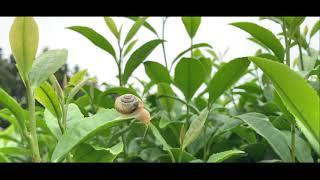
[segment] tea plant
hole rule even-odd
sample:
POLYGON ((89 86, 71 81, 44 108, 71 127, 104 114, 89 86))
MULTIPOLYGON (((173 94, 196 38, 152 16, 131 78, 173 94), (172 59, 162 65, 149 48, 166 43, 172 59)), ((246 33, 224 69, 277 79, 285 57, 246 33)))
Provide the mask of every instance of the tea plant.
POLYGON ((171 60, 166 56, 165 24, 171 18, 163 17, 160 33, 147 22, 148 17, 127 17, 133 23, 125 35, 122 29, 123 25, 119 28, 111 17, 103 17, 106 26, 117 40, 117 44, 113 45, 99 33, 89 27, 81 26, 72 26, 67 28, 78 33, 112 56, 117 66, 119 85, 114 87, 107 82, 100 84, 94 79, 86 76, 87 70, 82 70, 76 73, 61 86, 53 74, 67 61, 67 49, 49 50, 36 57, 39 36, 37 24, 32 17, 16 17, 10 31, 10 41, 11 49, 16 61, 16 66, 26 88, 28 107, 26 110, 12 97, 0 87, 0 117, 9 121, 11 126, 0 131, 0 162, 174 162, 319 162, 320 152, 320 110, 319 89, 320 51, 310 46, 315 34, 320 32, 319 20, 309 31, 307 26, 301 33, 301 25, 306 17, 260 17, 264 21, 271 20, 281 26, 282 32, 276 35, 266 28, 252 22, 234 22, 229 25, 250 34, 249 40, 260 46, 255 55, 247 57, 240 57, 223 62, 223 55, 214 51, 211 45, 204 43, 193 43, 201 23, 201 17, 181 17, 181 24, 186 30, 185 36, 190 38, 190 46, 171 60), (141 27, 151 31, 156 38, 135 49, 136 41, 135 37, 141 27), (128 82, 136 68, 143 65, 150 82, 146 82, 136 77, 143 90, 128 82), (149 61, 148 56, 161 44, 164 65, 155 61, 149 61), (293 46, 298 46, 299 56, 294 59, 289 59, 293 46), (36 106, 35 101, 39 102, 42 106, 36 106))

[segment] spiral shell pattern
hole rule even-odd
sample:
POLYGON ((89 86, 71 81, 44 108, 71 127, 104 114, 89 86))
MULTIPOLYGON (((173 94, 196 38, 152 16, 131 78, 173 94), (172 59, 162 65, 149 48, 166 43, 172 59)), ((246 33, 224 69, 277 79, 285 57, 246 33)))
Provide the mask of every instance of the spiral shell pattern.
POLYGON ((118 97, 115 102, 115 109, 119 112, 123 114, 129 114, 134 112, 137 108, 142 107, 143 107, 143 103, 141 102, 139 98, 131 94, 125 94, 123 95, 118 97))

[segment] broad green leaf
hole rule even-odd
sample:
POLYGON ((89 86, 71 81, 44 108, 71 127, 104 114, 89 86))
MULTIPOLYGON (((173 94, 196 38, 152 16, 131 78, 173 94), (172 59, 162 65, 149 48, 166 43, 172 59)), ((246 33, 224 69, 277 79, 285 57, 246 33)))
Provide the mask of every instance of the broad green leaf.
POLYGON ((38 57, 36 59, 29 74, 29 78, 32 88, 37 88, 61 67, 66 62, 68 53, 66 49, 62 49, 60 50, 50 50, 45 52, 38 57))
MULTIPOLYGON (((157 35, 157 33, 155 29, 147 22, 146 21, 143 23, 143 27, 144 26, 152 32, 157 35)), ((128 18, 134 21, 138 20, 139 18, 140 17, 135 17, 132 16, 128 17, 128 18)))
POLYGON ((211 59, 210 58, 206 58, 203 57, 199 58, 199 60, 202 64, 205 71, 206 77, 206 79, 209 79, 211 76, 212 69, 213 63, 211 59))
POLYGON ((198 29, 200 25, 201 21, 201 17, 182 17, 182 21, 186 30, 189 35, 189 36, 191 39, 195 36, 198 29))
POLYGON ((213 77, 210 82, 208 87, 209 95, 209 103, 211 103, 215 102, 218 98, 244 75, 250 63, 250 61, 248 61, 247 57, 243 57, 241 58, 237 58, 225 64, 220 68, 218 70, 213 77))
POLYGON ((244 151, 236 150, 227 150, 229 151, 224 151, 219 153, 215 153, 210 156, 207 162, 212 163, 217 163, 222 162, 232 157, 240 154, 244 154, 245 153, 244 151))
POLYGON ((86 118, 80 123, 74 127, 66 131, 60 138, 54 151, 53 152, 51 160, 55 162, 61 161, 66 154, 70 152, 73 148, 90 138, 97 134, 101 131, 106 129, 117 125, 120 124, 125 121, 127 121, 130 119, 124 119, 120 118, 120 114, 118 113, 113 109, 107 109, 99 112, 93 116, 86 118))
POLYGON ((24 111, 16 101, 14 98, 13 98, 8 94, 1 88, 0 89, 0 105, 9 110, 16 118, 17 122, 16 124, 18 124, 21 131, 24 131, 26 127, 25 124, 24 111))
POLYGON ((35 18, 29 17, 16 17, 11 27, 10 34, 10 44, 13 55, 19 68, 19 72, 24 80, 24 78, 26 78, 31 69, 33 62, 35 58, 38 46, 39 36, 38 28, 37 24, 34 19, 35 18))
POLYGON ((310 38, 314 36, 320 29, 320 20, 318 20, 313 27, 310 33, 310 38))
POLYGON ((117 156, 119 154, 123 151, 123 143, 121 142, 110 148, 106 148, 96 147, 85 143, 80 145, 75 152, 75 155, 73 159, 76 162, 87 162, 91 163, 104 162, 113 162, 114 160, 117 156))
MULTIPOLYGON (((314 162, 314 161, 311 154, 311 150, 309 144, 306 142, 300 137, 296 134, 295 135, 295 150, 296 158, 297 158, 299 162, 311 163, 314 162)), ((291 148, 291 132, 289 131, 282 131, 282 132, 284 135, 290 148, 291 148)))
POLYGON ((143 25, 147 18, 148 17, 142 17, 138 19, 137 19, 129 31, 125 39, 124 44, 126 45, 135 35, 139 30, 142 25, 143 25))
POLYGON ((104 17, 104 20, 106 24, 110 30, 114 35, 118 40, 120 37, 120 36, 119 32, 115 23, 111 17, 104 17))
POLYGON ((288 111, 292 113, 295 117, 298 126, 304 134, 316 152, 320 155, 320 123, 319 119, 320 115, 320 102, 319 97, 314 89, 298 74, 285 65, 280 63, 274 62, 267 59, 260 58, 254 57, 250 57, 249 60, 253 61, 257 66, 261 68, 264 73, 269 77, 273 84, 275 89, 281 98, 283 103, 287 107, 288 111))
POLYGON ((28 156, 30 155, 30 151, 27 149, 20 147, 1 147, 0 149, 0 153, 7 155, 13 155, 24 156, 28 156))
POLYGON ((191 49, 194 49, 202 47, 207 47, 212 48, 212 46, 206 43, 197 43, 199 44, 195 44, 193 45, 189 48, 183 51, 175 57, 171 64, 171 69, 172 67, 176 61, 177 61, 184 55, 189 52, 190 52, 191 49))
POLYGON ((280 110, 291 122, 292 123, 294 123, 294 118, 291 113, 287 110, 287 108, 283 103, 278 93, 276 92, 278 91, 273 90, 273 100, 280 110))
POLYGON ((74 86, 78 84, 82 81, 83 81, 87 73, 87 70, 82 70, 78 72, 71 77, 69 83, 67 84, 72 85, 74 86))
POLYGON ((114 49, 107 39, 105 39, 102 35, 98 33, 94 30, 88 27, 80 26, 73 26, 67 28, 70 29, 79 33, 85 37, 98 47, 104 50, 114 57, 116 60, 116 55, 114 49))
POLYGON ((127 47, 124 52, 124 55, 122 56, 126 56, 132 49, 138 40, 138 39, 131 41, 127 47))
POLYGON ((203 128, 206 121, 207 117, 209 113, 210 112, 206 109, 204 109, 200 114, 200 115, 195 118, 191 123, 184 137, 182 145, 182 149, 184 149, 193 142, 197 139, 203 130, 201 129, 203 128))
POLYGON ((140 47, 134 52, 133 53, 128 60, 125 66, 123 77, 122 76, 124 84, 126 84, 129 78, 135 69, 149 56, 149 54, 163 41, 161 40, 155 39, 157 40, 152 40, 146 43, 140 47))
POLYGON ((240 119, 246 123, 251 128, 257 133, 267 140, 267 141, 273 149, 279 156, 282 160, 284 162, 289 162, 291 161, 290 150, 285 138, 283 134, 279 130, 275 128, 269 120, 268 117, 262 114, 257 113, 253 112, 254 113, 248 113, 237 116, 240 119))
POLYGON ((200 61, 190 58, 182 58, 179 62, 175 68, 174 81, 175 85, 182 91, 187 101, 191 100, 193 96, 198 89, 204 81, 205 79, 205 74, 203 66, 200 61))
POLYGON ((62 110, 59 101, 58 97, 52 86, 47 82, 43 82, 35 91, 35 99, 47 109, 56 117, 60 119, 62 116, 62 110))
POLYGON ((235 22, 237 23, 232 23, 230 24, 241 29, 249 33, 250 34, 259 41, 272 50, 272 51, 278 58, 282 63, 284 59, 284 49, 280 42, 273 33, 269 30, 256 24, 248 22, 235 22))
MULTIPOLYGON (((188 162, 192 161, 196 159, 193 155, 185 151, 182 151, 181 162, 188 162)), ((180 154, 180 148, 172 148, 171 150, 174 157, 177 162, 178 162, 180 154)))
MULTIPOLYGON (((158 94, 160 95, 164 95, 175 96, 174 92, 170 86, 170 84, 164 83, 159 83, 157 84, 158 90, 158 94)), ((159 100, 162 108, 166 110, 168 112, 172 111, 174 107, 175 101, 173 99, 167 98, 160 98, 159 100)))
POLYGON ((150 122, 149 127, 150 129, 157 140, 162 144, 163 148, 163 150, 168 151, 169 154, 172 160, 172 158, 174 159, 173 155, 171 151, 172 147, 170 146, 162 136, 161 134, 156 127, 157 126, 155 126, 151 123, 150 122))
POLYGON ((59 136, 60 138, 62 134, 58 123, 58 119, 47 109, 45 109, 44 114, 44 120, 46 124, 46 125, 53 136, 57 139, 59 139, 59 136))
POLYGON ((146 61, 148 62, 144 62, 145 71, 149 78, 156 83, 160 83, 162 82, 171 84, 171 78, 169 72, 162 64, 156 62, 150 61, 146 61))

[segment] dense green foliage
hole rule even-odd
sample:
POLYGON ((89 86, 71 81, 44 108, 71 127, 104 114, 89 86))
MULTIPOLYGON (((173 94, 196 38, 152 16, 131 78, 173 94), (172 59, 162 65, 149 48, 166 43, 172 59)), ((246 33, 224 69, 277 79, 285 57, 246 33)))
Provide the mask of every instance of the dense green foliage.
POLYGON ((161 33, 150 25, 147 17, 128 17, 131 26, 126 34, 111 17, 101 18, 118 42, 114 44, 92 28, 79 25, 68 27, 67 30, 75 32, 87 39, 114 59, 118 69, 119 86, 111 86, 106 82, 98 82, 87 74, 86 70, 78 70, 68 78, 66 71, 59 73, 68 60, 68 49, 47 50, 36 57, 39 37, 37 24, 33 17, 16 17, 10 31, 10 43, 13 55, 10 62, 3 61, 0 53, 0 118, 9 121, 8 127, 0 130, 0 162, 182 162, 319 162, 320 156, 320 52, 309 45, 315 34, 319 32, 319 20, 309 31, 299 32, 305 17, 260 17, 262 21, 271 20, 281 26, 282 32, 276 35, 266 28, 252 22, 234 22, 229 26, 248 33, 250 41, 254 42, 260 47, 255 54, 247 57, 240 57, 226 61, 213 50, 212 46, 206 43, 193 43, 201 26, 201 17, 181 17, 181 24, 186 30, 186 38, 190 38, 190 47, 184 51, 178 52, 169 66, 166 54, 165 24, 169 18, 163 18, 161 33), (115 110, 115 98, 124 94, 133 94, 144 103, 144 107, 151 115, 151 124, 140 122, 138 116, 127 116, 115 110), (147 82, 137 79, 144 89, 139 89, 136 84, 127 84, 138 66, 144 66, 145 74, 151 79, 147 82), (136 41, 135 37, 143 27, 151 31, 155 37, 145 42, 139 47, 135 47, 136 41), (151 61, 148 57, 157 48, 162 48, 163 58, 151 61), (299 56, 290 60, 290 52, 295 45, 299 50, 299 56), (15 60, 16 66, 12 64, 15 60))

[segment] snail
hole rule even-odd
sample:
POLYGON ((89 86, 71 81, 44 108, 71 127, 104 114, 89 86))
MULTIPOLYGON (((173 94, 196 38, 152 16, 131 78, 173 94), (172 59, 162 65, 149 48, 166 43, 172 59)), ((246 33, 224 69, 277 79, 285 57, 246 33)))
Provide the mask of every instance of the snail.
POLYGON ((144 107, 144 105, 142 101, 137 97, 131 94, 125 94, 116 98, 115 105, 115 109, 121 114, 125 117, 130 117, 138 119, 146 125, 148 125, 149 124, 151 119, 150 114, 144 107))

